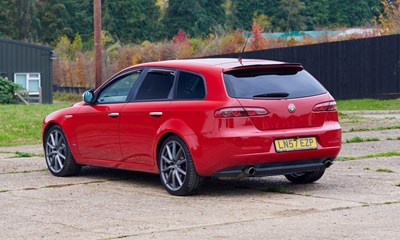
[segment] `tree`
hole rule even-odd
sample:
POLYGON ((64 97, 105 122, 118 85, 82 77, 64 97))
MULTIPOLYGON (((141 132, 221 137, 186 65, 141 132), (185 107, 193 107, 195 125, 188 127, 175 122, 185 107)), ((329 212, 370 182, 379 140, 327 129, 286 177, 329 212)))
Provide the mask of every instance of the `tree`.
POLYGON ((36 41, 38 36, 38 30, 40 27, 40 21, 37 17, 37 11, 39 7, 39 0, 16 0, 16 4, 17 16, 16 23, 18 27, 17 34, 17 38, 32 41, 36 41))
POLYGON ((127 0, 111 1, 112 0, 104 2, 105 13, 103 19, 104 27, 102 27, 123 43, 138 43, 147 40, 153 41, 160 38, 160 26, 159 21, 161 14, 159 7, 156 4, 156 0, 127 0))
POLYGON ((287 32, 290 31, 296 31, 303 30, 306 28, 305 21, 306 23, 305 13, 304 15, 305 7, 305 3, 299 0, 281 0, 278 9, 279 9, 279 13, 278 15, 280 20, 278 22, 280 28, 287 32))
MULTIPOLYGON (((253 20, 255 16, 264 15, 269 17, 274 18, 277 11, 277 7, 278 5, 276 0, 250 0, 246 1, 240 0, 226 0, 224 5, 225 11, 227 15, 227 24, 231 26, 234 29, 239 29, 250 30, 252 26, 253 20)), ((271 26, 273 28, 273 22, 271 26)))
POLYGON ((203 0, 169 0, 169 4, 164 21, 163 21, 167 32, 166 33, 167 37, 170 38, 179 30, 177 29, 182 29, 188 33, 192 37, 204 36, 208 35, 211 31, 213 26, 224 23, 224 12, 222 6, 222 0, 209 0, 211 1, 203 0))
MULTIPOLYGON (((166 38, 170 39, 177 33, 179 29, 183 29, 191 37, 203 37, 212 34, 236 31, 251 30, 253 22, 257 22, 264 31, 283 31, 308 30, 325 27, 329 28, 361 26, 370 24, 372 19, 384 13, 384 6, 380 4, 380 0, 356 0, 352 1, 344 0, 169 0, 102 0, 103 30, 109 32, 114 39, 118 39, 123 43, 140 43, 146 40, 157 41, 166 38)), ((55 46, 62 35, 66 35, 71 42, 77 33, 81 36, 84 48, 93 47, 93 1, 89 0, 1 0, 0 9, 0 37, 10 38, 50 44, 55 46)), ((388 0, 387 3, 396 3, 398 0, 388 0)))
POLYGON ((256 23, 253 23, 252 27, 253 39, 251 43, 250 48, 252 50, 256 50, 265 49, 267 44, 266 40, 261 34, 262 31, 260 26, 256 23))
POLYGON ((271 29, 272 25, 272 21, 273 19, 264 14, 254 14, 253 20, 253 24, 256 23, 258 24, 263 31, 267 31, 267 29, 271 29))
MULTIPOLYGON (((76 33, 80 33, 79 34, 85 42, 86 41, 92 38, 94 30, 93 29, 93 1, 87 0, 83 0, 79 1, 75 0, 61 0, 61 1, 65 6, 69 16, 67 19, 67 26, 66 30, 69 28, 73 31, 66 33, 70 39, 73 39, 76 33)), ((51 0, 49 1, 55 1, 51 0)))
POLYGON ((391 1, 385 0, 386 1, 382 1, 383 10, 379 12, 379 14, 375 19, 374 21, 375 25, 380 33, 385 35, 388 34, 396 34, 400 33, 400 0, 391 1))
POLYGON ((57 40, 63 35, 68 35, 68 36, 72 35, 73 30, 68 25, 67 21, 70 17, 64 4, 62 3, 51 4, 49 0, 49 2, 45 3, 44 8, 39 12, 39 16, 41 19, 43 27, 40 30, 39 38, 41 42, 47 43, 51 43, 54 45, 57 40))
POLYGON ((9 38, 13 37, 15 32, 14 29, 9 26, 15 26, 15 16, 16 14, 15 1, 5 1, 0 4, 0 37, 4 37, 9 38))
POLYGON ((304 0, 305 6, 306 7, 305 12, 306 21, 307 29, 312 30, 312 29, 316 29, 319 27, 326 27, 330 26, 330 18, 329 20, 330 13, 330 9, 329 4, 330 0, 317 0, 319 1, 311 0, 304 0))

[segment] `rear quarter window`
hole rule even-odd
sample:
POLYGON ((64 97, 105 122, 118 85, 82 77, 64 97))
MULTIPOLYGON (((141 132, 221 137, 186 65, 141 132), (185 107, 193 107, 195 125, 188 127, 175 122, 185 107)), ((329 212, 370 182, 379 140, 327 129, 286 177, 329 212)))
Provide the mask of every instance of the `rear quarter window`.
POLYGON ((186 72, 181 71, 179 75, 177 88, 176 99, 181 100, 195 100, 204 99, 206 94, 204 82, 203 78, 201 76, 187 72, 186 72))
POLYGON ((229 96, 236 98, 253 98, 256 96, 268 95, 275 96, 273 95, 289 98, 298 98, 318 95, 326 93, 328 91, 310 74, 304 70, 298 71, 294 70, 274 71, 272 72, 248 70, 239 70, 241 71, 236 71, 225 73, 224 76, 225 85, 229 96))

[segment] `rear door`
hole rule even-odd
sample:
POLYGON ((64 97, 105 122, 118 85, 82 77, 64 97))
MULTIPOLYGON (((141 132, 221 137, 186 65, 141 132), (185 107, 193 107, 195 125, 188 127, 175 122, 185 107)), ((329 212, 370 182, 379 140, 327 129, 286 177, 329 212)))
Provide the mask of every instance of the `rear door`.
POLYGON ((153 166, 155 163, 155 157, 153 153, 153 147, 156 143, 155 140, 156 132, 168 117, 172 96, 172 89, 174 84, 175 74, 175 70, 157 69, 149 69, 143 81, 134 96, 134 100, 124 106, 121 117, 120 128, 121 149, 124 160, 128 163, 153 166))
POLYGON ((260 130, 269 130, 299 128, 316 127, 322 126, 326 117, 326 112, 317 112, 312 110, 316 105, 333 100, 324 87, 299 65, 287 66, 279 66, 265 68, 254 68, 246 69, 244 68, 227 72, 224 74, 224 78, 228 93, 232 97, 236 98, 242 107, 260 107, 264 108, 268 111, 267 115, 250 117, 254 125, 260 130))

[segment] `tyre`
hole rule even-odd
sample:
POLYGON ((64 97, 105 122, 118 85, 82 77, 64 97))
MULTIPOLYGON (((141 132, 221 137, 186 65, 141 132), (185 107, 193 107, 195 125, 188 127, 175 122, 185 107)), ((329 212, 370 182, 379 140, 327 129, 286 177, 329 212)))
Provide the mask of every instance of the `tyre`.
POLYGON ((58 125, 54 125, 47 131, 44 138, 44 142, 45 156, 47 166, 49 170, 54 176, 58 176, 62 177, 75 175, 79 173, 81 166, 76 163, 71 153, 67 140, 63 131, 58 125))
POLYGON ((196 193, 202 184, 204 178, 198 175, 193 162, 192 157, 184 141, 177 136, 174 135, 167 138, 163 143, 158 155, 158 162, 159 166, 161 183, 168 192, 173 195, 179 196, 192 195, 196 193))
POLYGON ((305 184, 314 182, 320 179, 323 175, 325 171, 325 169, 324 169, 316 171, 300 173, 288 174, 284 176, 290 181, 294 183, 301 184, 305 184))

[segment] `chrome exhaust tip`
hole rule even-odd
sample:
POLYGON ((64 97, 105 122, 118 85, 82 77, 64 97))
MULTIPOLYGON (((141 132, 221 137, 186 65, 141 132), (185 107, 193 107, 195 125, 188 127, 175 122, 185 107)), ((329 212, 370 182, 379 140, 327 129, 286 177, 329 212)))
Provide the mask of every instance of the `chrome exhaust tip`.
POLYGON ((329 160, 327 161, 326 161, 324 165, 325 165, 325 168, 328 168, 333 165, 333 161, 329 160))
POLYGON ((246 167, 241 171, 247 176, 253 176, 256 172, 255 168, 252 166, 248 166, 246 167))

